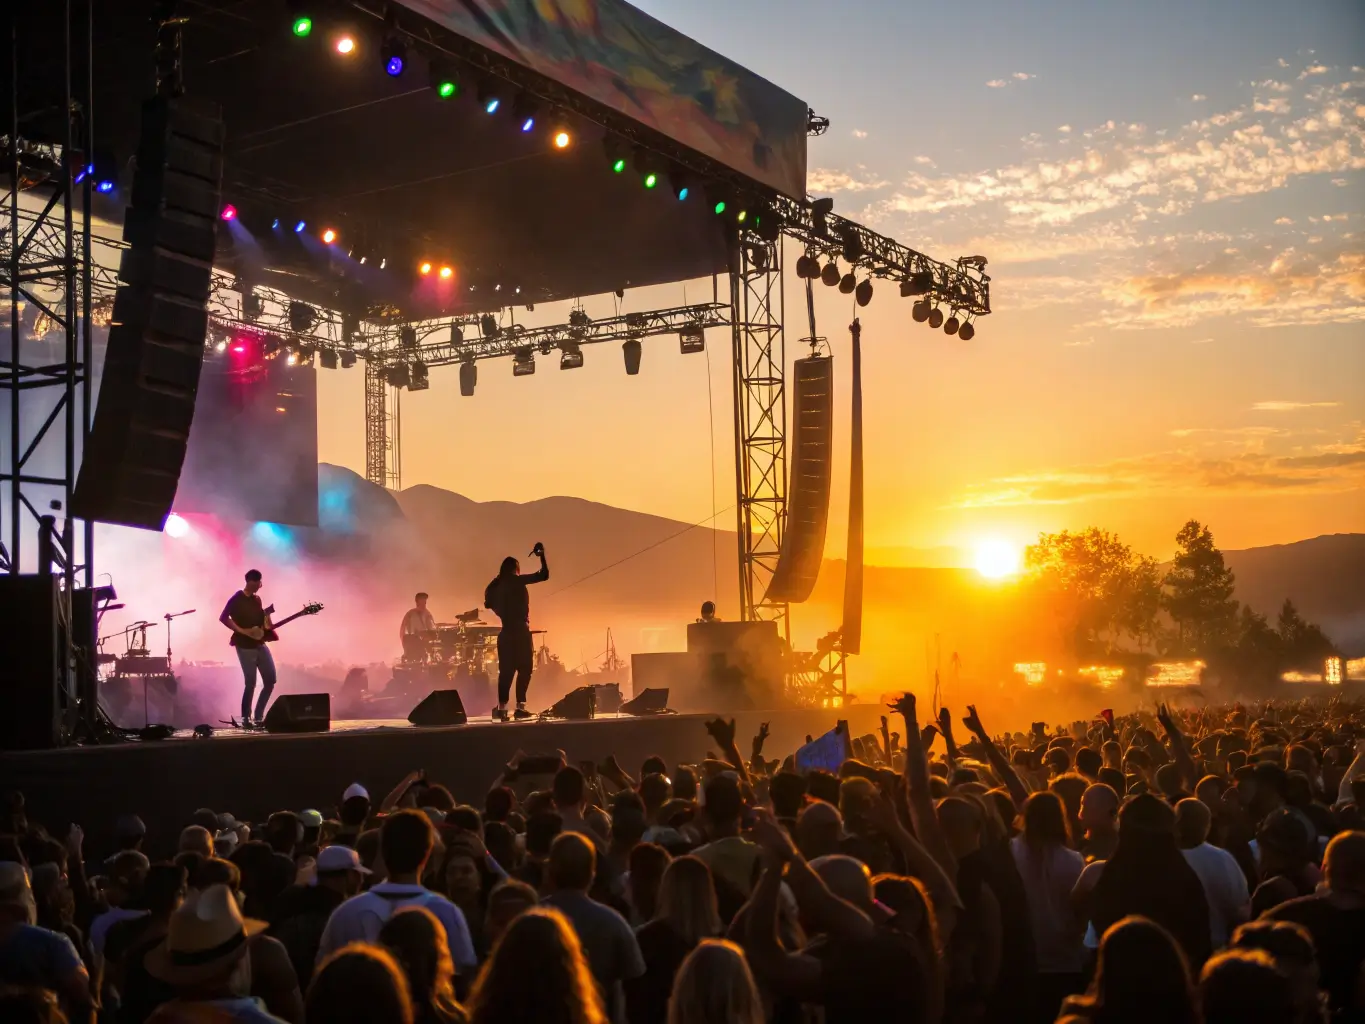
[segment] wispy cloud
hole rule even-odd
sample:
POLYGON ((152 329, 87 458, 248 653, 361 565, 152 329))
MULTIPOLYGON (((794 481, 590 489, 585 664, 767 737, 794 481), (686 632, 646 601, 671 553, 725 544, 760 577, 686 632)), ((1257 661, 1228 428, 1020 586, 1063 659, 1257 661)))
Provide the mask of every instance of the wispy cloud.
POLYGON ((986 82, 987 88, 998 89, 1005 88, 1009 84, 1007 80, 1003 79, 994 79, 986 82))
POLYGON ((986 82, 986 87, 994 89, 1001 89, 1037 78, 1036 74, 1019 71, 1015 71, 1007 78, 999 78, 990 80, 986 82))
POLYGON ((1279 400, 1269 400, 1255 403, 1252 407, 1252 411, 1269 412, 1287 412, 1305 409, 1326 408, 1334 408, 1339 407, 1341 403, 1336 401, 1312 401, 1308 402, 1279 400))
POLYGON ((858 129, 854 129, 851 133, 855 139, 866 139, 868 135, 867 131, 858 129))
POLYGON ((1191 102, 1203 102, 1207 100, 1207 95, 1203 94, 1196 94, 1191 95, 1191 102))
POLYGON ((889 182, 877 176, 865 168, 859 167, 853 172, 820 168, 810 170, 807 175, 807 189, 813 193, 825 193, 858 192, 879 189, 887 186, 889 182))
POLYGON ((1025 81, 1036 78, 1038 75, 1022 72, 1014 72, 1012 78, 1018 81, 1025 81))
POLYGON ((1298 76, 1300 80, 1313 76, 1320 75, 1327 73, 1329 69, 1327 66, 1320 64, 1313 64, 1304 68, 1298 76))

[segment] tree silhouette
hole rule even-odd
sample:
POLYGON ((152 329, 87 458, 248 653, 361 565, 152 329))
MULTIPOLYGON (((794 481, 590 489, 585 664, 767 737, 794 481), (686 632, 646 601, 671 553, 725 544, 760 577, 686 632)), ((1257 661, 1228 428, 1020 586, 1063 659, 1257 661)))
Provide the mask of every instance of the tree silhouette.
POLYGON ((1189 520, 1176 536, 1179 549, 1165 578, 1166 591, 1163 601, 1165 609, 1177 626, 1179 651, 1200 654, 1210 653, 1233 641, 1239 605, 1232 597, 1235 582, 1234 575, 1224 562, 1222 553, 1214 544, 1211 531, 1196 520, 1189 520))
POLYGON ((1319 626, 1304 620, 1290 598, 1286 599, 1278 616, 1276 631, 1280 639, 1283 661, 1289 667, 1321 666, 1324 659, 1336 652, 1334 645, 1319 626))

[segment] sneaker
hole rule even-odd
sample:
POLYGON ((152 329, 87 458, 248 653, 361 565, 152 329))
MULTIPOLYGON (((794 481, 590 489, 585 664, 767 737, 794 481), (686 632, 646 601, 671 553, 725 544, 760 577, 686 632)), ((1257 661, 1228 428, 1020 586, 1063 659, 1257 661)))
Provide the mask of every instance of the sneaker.
POLYGON ((497 708, 495 707, 492 712, 492 719, 495 721, 508 722, 508 711, 504 708, 497 708))
POLYGON ((515 711, 514 718, 519 721, 529 719, 536 717, 535 715, 527 710, 523 707, 518 707, 515 711))

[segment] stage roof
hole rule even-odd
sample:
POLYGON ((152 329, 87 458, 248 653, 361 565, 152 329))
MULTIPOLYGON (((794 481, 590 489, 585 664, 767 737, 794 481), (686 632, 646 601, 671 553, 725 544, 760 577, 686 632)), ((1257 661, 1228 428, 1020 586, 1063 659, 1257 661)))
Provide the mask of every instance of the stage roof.
MULTIPOLYGON (((726 269, 728 216, 775 193, 804 197, 806 106, 802 101, 619 0, 409 0, 386 8, 375 2, 301 4, 314 20, 307 38, 291 33, 291 7, 280 0, 182 0, 185 95, 221 104, 227 135, 223 199, 239 212, 221 233, 220 264, 293 295, 360 315, 411 318, 464 313, 703 276, 726 269), (443 100, 431 86, 431 72, 446 63, 457 73, 459 95, 443 100), (403 74, 385 74, 386 41, 397 39, 406 49, 403 74), (522 133, 523 103, 535 103, 535 130, 522 133), (355 39, 354 53, 339 55, 334 42, 344 33, 355 39), (568 148, 556 148, 552 136, 563 127, 571 136, 568 148), (626 160, 624 171, 613 173, 611 146, 626 160), (730 197, 728 214, 714 213, 715 197, 730 197), (487 114, 480 96, 502 100, 496 113, 487 114), (642 183, 648 171, 660 172, 657 188, 642 183), (677 200, 673 185, 687 185, 687 200, 677 200), (338 233, 330 246, 320 236, 326 227, 338 233), (429 260, 434 270, 424 278, 416 269, 429 260)), ((154 92, 153 0, 95 4, 95 137, 121 164, 120 190, 102 199, 118 208, 126 199, 142 101, 154 92)))

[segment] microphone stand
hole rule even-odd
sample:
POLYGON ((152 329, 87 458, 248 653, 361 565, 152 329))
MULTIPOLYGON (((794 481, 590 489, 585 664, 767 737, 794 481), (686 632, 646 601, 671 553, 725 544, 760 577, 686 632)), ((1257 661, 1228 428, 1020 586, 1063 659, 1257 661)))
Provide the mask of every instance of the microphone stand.
MULTIPOLYGON (((174 672, 172 658, 171 635, 171 624, 173 619, 195 613, 197 609, 190 609, 177 613, 168 613, 163 616, 167 625, 167 644, 166 657, 168 673, 174 681, 174 672)), ((173 695, 172 701, 174 711, 175 700, 173 695)), ((171 690, 174 695, 175 690, 171 690)))

